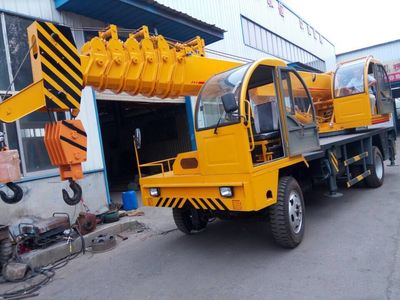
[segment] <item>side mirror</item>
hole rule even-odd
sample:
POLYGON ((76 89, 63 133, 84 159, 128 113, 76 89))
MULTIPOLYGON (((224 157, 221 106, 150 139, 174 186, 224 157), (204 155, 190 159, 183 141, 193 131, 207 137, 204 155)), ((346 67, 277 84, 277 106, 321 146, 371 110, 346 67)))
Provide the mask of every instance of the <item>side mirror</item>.
POLYGON ((236 101, 235 96, 233 93, 229 93, 222 95, 221 99, 222 99, 223 106, 226 113, 232 113, 238 109, 239 108, 236 101))
POLYGON ((135 130, 134 137, 133 135, 135 145, 137 149, 140 149, 141 147, 141 132, 140 128, 136 128, 135 130))

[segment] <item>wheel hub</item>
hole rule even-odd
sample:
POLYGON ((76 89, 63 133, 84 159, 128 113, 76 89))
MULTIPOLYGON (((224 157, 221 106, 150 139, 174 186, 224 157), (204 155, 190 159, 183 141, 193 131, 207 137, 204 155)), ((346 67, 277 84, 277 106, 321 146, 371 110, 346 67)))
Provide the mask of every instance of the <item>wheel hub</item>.
POLYGON ((375 155, 375 172, 378 179, 381 180, 383 176, 383 162, 380 155, 375 155))
POLYGON ((289 207, 288 206, 289 216, 289 220, 291 227, 292 231, 296 234, 300 232, 302 225, 302 209, 301 200, 299 195, 296 191, 292 191, 290 194, 288 203, 289 207))

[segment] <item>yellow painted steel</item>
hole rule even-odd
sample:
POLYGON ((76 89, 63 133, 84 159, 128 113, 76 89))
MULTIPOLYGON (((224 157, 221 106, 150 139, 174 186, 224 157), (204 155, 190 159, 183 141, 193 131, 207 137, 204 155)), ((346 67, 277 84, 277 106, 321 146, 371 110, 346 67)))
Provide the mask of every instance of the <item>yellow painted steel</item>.
MULTIPOLYGON (((372 114, 371 109, 368 91, 368 68, 371 63, 382 64, 371 56, 364 59, 364 84, 365 88, 363 93, 337 98, 333 97, 334 81, 335 72, 319 73, 299 72, 308 88, 312 98, 316 113, 320 133, 333 132, 348 129, 367 126, 388 121, 390 118, 390 114, 372 114)), ((344 62, 340 65, 351 64, 354 60, 344 62)))
POLYGON ((116 93, 125 92, 133 95, 140 94, 150 97, 172 98, 184 95, 196 95, 206 80, 215 74, 240 65, 240 63, 209 58, 204 57, 204 41, 198 37, 184 44, 168 42, 162 35, 151 36, 146 25, 136 32, 131 34, 125 42, 119 40, 116 27, 112 25, 107 31, 92 39, 83 46, 81 59, 84 79, 84 85, 93 87, 99 90, 109 89, 116 93))
POLYGON ((146 26, 131 34, 125 42, 119 40, 117 27, 113 25, 85 44, 80 52, 76 49, 69 29, 46 22, 34 22, 28 29, 28 35, 33 78, 34 83, 27 87, 23 91, 0 104, 0 120, 4 122, 12 122, 19 119, 28 114, 38 110, 65 111, 73 110, 75 116, 80 107, 81 90, 85 86, 90 86, 101 91, 107 89, 117 93, 126 92, 132 95, 141 94, 148 97, 171 98, 183 96, 196 95, 206 80, 215 74, 240 65, 240 63, 209 58, 204 57, 204 40, 197 37, 185 43, 173 43, 168 41, 161 35, 151 36, 146 26), (34 92, 36 96, 32 98, 34 92))
MULTIPOLYGON (((215 198, 223 200, 228 210, 239 211, 257 211, 276 203, 277 199, 279 174, 280 170, 293 165, 308 167, 307 163, 301 155, 293 157, 286 156, 276 160, 267 161, 262 164, 254 164, 250 154, 255 145, 250 125, 245 125, 244 119, 250 120, 251 114, 247 98, 247 85, 255 69, 261 64, 277 68, 286 66, 284 62, 274 59, 265 59, 254 63, 250 66, 243 79, 240 99, 241 123, 219 128, 217 136, 212 129, 197 131, 196 136, 197 151, 179 154, 174 162, 172 171, 147 177, 142 177, 140 180, 144 204, 152 206, 165 206, 176 207, 175 201, 181 199, 178 208, 187 203, 198 209, 205 209, 197 199, 210 199, 208 205, 212 205, 215 198), (233 198, 222 198, 219 191, 219 187, 233 187, 233 198), (182 168, 182 161, 188 159, 196 160, 196 164, 191 168, 182 168), (160 197, 153 197, 148 193, 151 187, 160 187, 160 197)), ((314 103, 320 132, 329 132, 362 126, 371 125, 373 119, 371 115, 369 98, 367 93, 335 99, 333 95, 333 85, 334 73, 315 74, 304 72, 299 73, 308 87, 314 103)), ((257 94, 251 96, 274 96, 273 86, 264 86, 256 91, 257 94)), ((281 125, 282 141, 287 144, 288 136, 286 128, 286 118, 281 117, 281 125)), ((335 154, 330 152, 330 159, 337 173, 339 170, 339 164, 335 154)), ((300 86, 295 85, 291 87, 300 95, 304 93, 300 86)), ((299 119, 307 120, 312 117, 306 113, 301 116, 295 115, 299 119)), ((352 181, 357 182, 365 178, 368 174, 361 174, 352 181)), ((285 111, 283 98, 279 102, 281 114, 285 111)), ((278 83, 276 93, 282 97, 282 91, 278 83)), ((367 62, 364 67, 365 73, 368 67, 367 62)), ((349 186, 355 183, 349 182, 349 186)))
MULTIPOLYGON (((247 86, 254 70, 260 65, 272 66, 276 68, 285 66, 284 61, 273 59, 264 59, 256 62, 250 66, 241 82, 243 86, 240 97, 240 111, 244 112, 240 123, 220 127, 215 135, 213 129, 196 131, 195 135, 198 150, 180 154, 176 158, 171 171, 140 178, 143 203, 149 206, 166 206, 175 207, 175 202, 164 199, 182 199, 178 207, 182 207, 183 203, 189 203, 194 207, 200 209, 207 209, 205 204, 210 205, 217 202, 218 198, 227 208, 217 210, 244 211, 258 211, 277 202, 279 172, 284 168, 295 165, 309 166, 301 155, 291 157, 287 156, 261 164, 254 165, 251 157, 252 141, 249 137, 249 125, 245 125, 244 119, 250 119, 250 111, 246 110, 247 96, 247 86), (234 197, 228 198, 221 197, 219 187, 232 187, 234 197), (160 188, 160 197, 152 197, 149 192, 152 187, 160 188), (184 160, 192 159, 195 163, 185 168, 184 160), (208 202, 203 203, 198 199, 209 200, 208 202)), ((261 93, 271 94, 267 89, 261 89, 261 93)))
MULTIPOLYGON (((99 90, 109 89, 116 93, 125 92, 135 95, 140 94, 150 97, 171 98, 190 95, 195 96, 208 78, 215 74, 240 65, 242 63, 214 59, 205 57, 204 42, 199 36, 185 43, 173 43, 165 39, 162 35, 152 36, 146 26, 130 34, 124 42, 119 39, 117 26, 113 25, 85 44, 79 52, 70 38, 61 27, 47 22, 34 22, 28 29, 29 43, 31 50, 31 59, 34 83, 44 79, 44 90, 39 95, 45 98, 45 108, 53 111, 77 110, 80 106, 81 89, 85 86, 91 86, 99 90)), ((371 115, 368 93, 338 98, 333 98, 333 72, 321 73, 299 72, 312 96, 320 132, 330 132, 370 125, 388 120, 389 115, 371 115)), ((19 95, 20 103, 12 105, 25 105, 29 101, 29 109, 19 108, 12 108, 14 116, 6 118, 10 120, 17 120, 23 116, 20 112, 44 109, 42 101, 31 101, 19 95)), ((369 57, 365 64, 365 75, 370 62, 380 63, 369 57)), ((270 58, 271 66, 280 60, 270 58)), ((297 112, 297 117, 310 118, 305 113, 302 117, 297 112)), ((282 62, 279 66, 287 66, 282 62)), ((0 110, 4 105, 0 103, 0 110)), ((0 112, 0 116, 6 113, 0 112)))
POLYGON ((15 95, 0 103, 0 121, 8 123, 14 122, 19 119, 30 114, 35 111, 46 106, 45 100, 44 89, 42 79, 24 89, 15 95))
MULTIPOLYGON (((124 41, 119 40, 117 27, 113 25, 85 44, 79 54, 66 28, 43 22, 34 22, 28 31, 34 83, 9 99, 0 103, 0 121, 12 122, 39 109, 57 111, 73 110, 74 116, 80 107, 81 88, 90 86, 101 91, 107 89, 117 93, 126 92, 132 95, 141 94, 148 97, 171 98, 181 96, 197 95, 204 83, 214 75, 241 65, 241 63, 204 57, 204 40, 198 37, 186 43, 172 43, 160 35, 152 36, 146 26, 133 33, 124 41)), ((256 147, 251 122, 252 112, 247 93, 247 87, 254 70, 262 64, 274 68, 274 77, 279 79, 278 68, 288 66, 282 60, 269 58, 257 61, 251 64, 243 79, 239 105, 241 114, 239 123, 220 127, 217 135, 211 130, 202 130, 195 133, 198 151, 179 154, 176 158, 143 164, 138 163, 140 176, 143 168, 158 166, 161 173, 140 179, 143 201, 144 205, 157 206, 182 207, 186 202, 198 209, 232 210, 239 211, 257 211, 277 202, 279 174, 282 169, 295 165, 309 167, 302 155, 288 156, 288 134, 283 94, 279 83, 273 93, 270 87, 260 88, 256 96, 278 94, 282 145, 286 155, 275 160, 269 157, 265 163, 253 164, 251 153, 256 147), (219 187, 232 187, 233 197, 224 199, 220 194, 219 187), (160 188, 161 196, 151 197, 149 191, 153 187, 160 188)), ((361 94, 338 98, 333 95, 334 72, 318 74, 306 72, 299 72, 312 97, 320 132, 331 132, 368 125, 386 120, 388 115, 372 115, 367 90, 361 94)), ((306 123, 312 119, 311 111, 296 113, 296 117, 306 123)), ((303 88, 296 83, 293 88, 299 96, 306 96, 303 88)), ((364 68, 366 86, 368 65, 373 59, 367 59, 364 68)), ((338 166, 336 157, 331 154, 336 170, 338 166)))

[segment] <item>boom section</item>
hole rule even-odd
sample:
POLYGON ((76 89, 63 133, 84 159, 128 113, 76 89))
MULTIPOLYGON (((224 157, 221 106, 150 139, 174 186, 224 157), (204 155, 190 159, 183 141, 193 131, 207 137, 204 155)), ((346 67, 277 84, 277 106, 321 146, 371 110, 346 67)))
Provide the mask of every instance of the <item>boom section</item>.
POLYGON ((14 96, 7 99, 0 104, 0 121, 8 123, 13 122, 35 111, 74 111, 73 115, 77 115, 80 109, 81 91, 85 86, 90 86, 100 91, 107 89, 117 93, 127 92, 132 95, 141 94, 148 97, 170 98, 185 96, 197 95, 201 87, 208 78, 215 74, 240 65, 240 63, 209 58, 205 58, 204 40, 198 37, 184 43, 170 42, 161 35, 151 36, 146 25, 129 35, 125 42, 119 39, 117 27, 113 24, 106 30, 83 45, 82 50, 78 51, 70 28, 46 22, 35 21, 28 29, 29 48, 34 82, 14 96))

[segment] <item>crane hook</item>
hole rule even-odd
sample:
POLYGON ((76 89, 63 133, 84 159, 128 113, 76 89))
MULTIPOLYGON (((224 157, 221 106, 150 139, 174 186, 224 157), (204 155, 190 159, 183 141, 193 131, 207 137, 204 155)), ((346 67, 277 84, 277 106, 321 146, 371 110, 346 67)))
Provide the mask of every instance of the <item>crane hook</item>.
POLYGON ((74 194, 73 195, 71 198, 68 193, 65 189, 62 189, 63 198, 66 204, 73 206, 79 203, 82 197, 82 189, 80 185, 74 181, 70 179, 69 182, 70 182, 69 186, 72 190, 74 194))
POLYGON ((23 195, 23 191, 21 187, 16 184, 12 182, 8 182, 7 184, 6 182, 7 187, 12 190, 13 194, 13 196, 8 196, 4 191, 0 191, 0 196, 3 201, 8 204, 14 204, 18 202, 22 199, 23 195))

